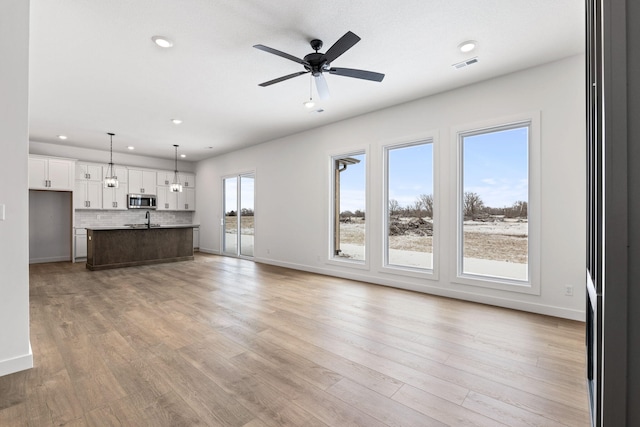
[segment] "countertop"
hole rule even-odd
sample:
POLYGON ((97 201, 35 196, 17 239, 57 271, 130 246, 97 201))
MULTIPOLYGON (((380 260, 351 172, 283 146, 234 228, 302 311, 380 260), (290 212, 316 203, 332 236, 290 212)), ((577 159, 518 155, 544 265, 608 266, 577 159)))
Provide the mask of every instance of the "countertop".
POLYGON ((109 230, 151 230, 155 229, 188 228, 199 228, 199 224, 191 224, 157 225, 153 225, 149 228, 144 224, 135 224, 135 226, 128 225, 116 226, 93 226, 85 227, 86 230, 94 230, 98 231, 109 230))

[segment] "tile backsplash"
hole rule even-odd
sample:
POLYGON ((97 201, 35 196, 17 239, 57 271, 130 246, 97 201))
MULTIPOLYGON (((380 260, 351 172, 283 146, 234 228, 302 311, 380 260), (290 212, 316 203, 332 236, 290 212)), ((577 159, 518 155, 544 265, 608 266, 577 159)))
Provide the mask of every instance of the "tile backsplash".
MULTIPOLYGON (((123 211, 99 210, 75 210, 75 228, 81 228, 103 226, 121 226, 125 224, 146 223, 145 215, 146 211, 142 209, 138 210, 132 210, 123 211)), ((151 210, 151 222, 155 224, 165 225, 186 224, 192 224, 194 212, 170 211, 163 211, 151 210)))

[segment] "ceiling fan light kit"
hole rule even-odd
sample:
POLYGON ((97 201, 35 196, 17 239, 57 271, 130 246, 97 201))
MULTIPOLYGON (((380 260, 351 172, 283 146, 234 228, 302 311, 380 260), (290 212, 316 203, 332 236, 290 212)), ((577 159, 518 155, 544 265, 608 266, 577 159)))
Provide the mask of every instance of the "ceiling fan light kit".
POLYGON ((259 44, 253 46, 254 48, 279 56, 297 63, 303 65, 305 71, 301 71, 284 76, 259 84, 259 86, 264 87, 290 79, 301 75, 310 73, 314 78, 316 84, 316 88, 320 99, 327 99, 329 95, 328 85, 323 74, 327 72, 331 74, 347 77, 379 82, 383 80, 385 75, 380 73, 369 71, 356 69, 331 67, 331 63, 361 40, 357 35, 349 30, 324 53, 319 52, 323 45, 322 41, 318 39, 313 39, 310 43, 311 47, 315 52, 308 54, 302 59, 281 51, 259 44))

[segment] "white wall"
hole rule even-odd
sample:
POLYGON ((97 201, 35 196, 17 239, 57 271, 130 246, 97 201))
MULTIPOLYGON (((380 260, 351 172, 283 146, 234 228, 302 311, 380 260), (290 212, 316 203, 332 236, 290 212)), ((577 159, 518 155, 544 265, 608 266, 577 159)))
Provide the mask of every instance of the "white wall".
POLYGON ((0 147, 0 215, 4 207, 5 219, 0 221, 0 376, 32 367, 33 361, 29 338, 28 216, 28 84, 29 0, 6 0, 0 4, 0 56, 2 64, 0 68, 0 147))
POLYGON ((576 56, 556 62, 393 107, 203 161, 197 164, 197 209, 194 221, 200 223, 200 247, 202 251, 220 253, 220 226, 222 193, 221 176, 256 170, 256 218, 255 257, 257 261, 452 297, 580 320, 584 320, 584 204, 584 56, 576 56), (541 127, 541 259, 540 296, 457 284, 452 281, 451 266, 455 237, 451 210, 448 203, 455 188, 452 170, 451 145, 455 143, 453 129, 465 124, 492 120, 539 111, 541 127), (439 280, 429 280, 380 272, 382 257, 382 187, 382 145, 436 135, 439 147, 435 160, 439 178, 440 208, 439 280), (329 249, 329 156, 365 148, 369 167, 367 223, 369 227, 369 262, 366 268, 343 267, 327 260, 329 249), (574 296, 564 296, 564 285, 574 286, 574 296))
MULTIPOLYGON (((109 159, 109 150, 98 150, 59 144, 54 144, 35 141, 29 141, 29 153, 34 154, 58 157, 63 157, 75 159, 80 161, 107 164, 109 159)), ((114 151, 113 158, 115 166, 139 167, 162 170, 174 170, 175 164, 175 159, 163 159, 132 154, 118 153, 114 151)), ((178 161, 178 170, 181 172, 194 172, 196 163, 192 162, 178 161)), ((105 138, 105 148, 108 147, 107 142, 105 138)))
POLYGON ((46 191, 29 191, 29 263, 43 263, 48 262, 71 261, 72 257, 71 249, 72 229, 72 192, 46 191))

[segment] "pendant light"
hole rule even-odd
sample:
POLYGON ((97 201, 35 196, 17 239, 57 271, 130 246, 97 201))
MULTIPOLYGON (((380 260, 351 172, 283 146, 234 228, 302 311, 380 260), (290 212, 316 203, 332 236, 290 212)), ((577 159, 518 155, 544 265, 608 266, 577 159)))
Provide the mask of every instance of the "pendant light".
POLYGON ((174 192, 182 192, 183 189, 178 176, 177 161, 177 153, 178 145, 174 144, 175 150, 175 164, 174 175, 174 179, 170 187, 171 191, 174 192))
POLYGON ((107 168, 106 175, 104 179, 104 188, 118 188, 119 183, 115 174, 114 167, 112 159, 112 137, 116 134, 112 133, 108 133, 110 136, 110 161, 107 168))

